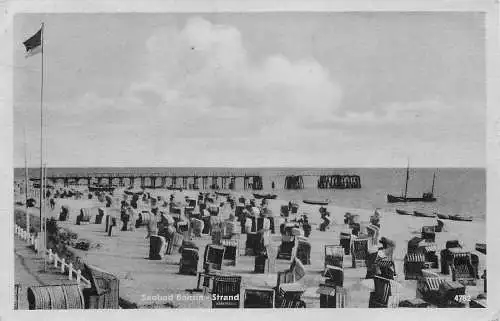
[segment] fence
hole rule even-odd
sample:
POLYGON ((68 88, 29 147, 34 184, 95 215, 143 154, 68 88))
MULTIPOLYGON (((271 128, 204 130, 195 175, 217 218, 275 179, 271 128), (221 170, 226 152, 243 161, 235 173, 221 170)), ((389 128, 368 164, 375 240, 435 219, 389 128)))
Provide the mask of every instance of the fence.
MULTIPOLYGON (((59 258, 57 253, 53 253, 51 249, 47 249, 49 250, 45 250, 44 257, 48 262, 49 264, 53 264, 55 268, 59 268, 62 274, 68 274, 68 279, 71 280, 76 279, 78 285, 91 286, 90 281, 81 275, 81 270, 73 268, 73 264, 71 262, 67 263, 64 258, 59 258)), ((39 253, 40 249, 40 240, 36 237, 20 227, 16 223, 15 228, 15 234, 22 240, 26 241, 28 244, 33 245, 36 252, 39 253)))

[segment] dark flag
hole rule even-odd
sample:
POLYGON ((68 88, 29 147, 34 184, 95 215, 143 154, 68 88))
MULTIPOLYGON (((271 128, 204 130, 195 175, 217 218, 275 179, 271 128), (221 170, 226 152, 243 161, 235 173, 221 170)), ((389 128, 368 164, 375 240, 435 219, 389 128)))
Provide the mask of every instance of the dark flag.
POLYGON ((43 26, 41 27, 39 31, 27 40, 23 42, 24 45, 26 49, 26 57, 29 57, 41 52, 42 50, 42 38, 43 26))

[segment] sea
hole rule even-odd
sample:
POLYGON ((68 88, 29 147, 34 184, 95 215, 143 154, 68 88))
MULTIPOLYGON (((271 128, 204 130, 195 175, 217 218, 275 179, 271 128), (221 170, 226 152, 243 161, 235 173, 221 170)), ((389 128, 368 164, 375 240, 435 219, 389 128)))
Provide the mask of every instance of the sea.
MULTIPOLYGON (((346 168, 340 169, 318 168, 177 168, 157 167, 109 168, 105 167, 93 168, 47 168, 48 176, 53 175, 62 176, 70 174, 115 173, 153 174, 176 175, 214 175, 245 174, 263 176, 263 190, 256 192, 277 194, 279 199, 298 201, 306 199, 321 200, 327 199, 332 205, 353 208, 369 209, 380 208, 384 210, 405 209, 411 211, 416 210, 446 214, 458 214, 472 217, 476 220, 486 220, 486 168, 411 168, 408 186, 408 197, 421 197, 423 192, 429 192, 432 186, 433 174, 436 174, 434 194, 438 201, 430 203, 399 203, 389 204, 386 200, 387 194, 402 195, 405 187, 406 168, 346 168), (317 181, 320 174, 351 174, 360 176, 362 188, 358 189, 317 189, 317 181), (303 175, 304 189, 298 190, 284 190, 284 183, 286 175, 303 175), (276 184, 272 190, 272 182, 276 184)), ((15 179, 24 179, 24 168, 15 168, 14 173, 15 179)), ((39 169, 30 168, 29 175, 33 177, 39 177, 39 169)), ((243 185, 240 181, 237 185, 236 192, 241 191, 243 185)))

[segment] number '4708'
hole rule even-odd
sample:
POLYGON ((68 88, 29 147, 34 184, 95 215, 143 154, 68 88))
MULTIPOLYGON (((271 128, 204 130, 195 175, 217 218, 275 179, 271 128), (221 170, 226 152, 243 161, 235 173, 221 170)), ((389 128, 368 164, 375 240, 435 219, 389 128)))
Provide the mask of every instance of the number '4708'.
POLYGON ((470 295, 455 295, 454 300, 461 303, 469 302, 471 299, 470 295))

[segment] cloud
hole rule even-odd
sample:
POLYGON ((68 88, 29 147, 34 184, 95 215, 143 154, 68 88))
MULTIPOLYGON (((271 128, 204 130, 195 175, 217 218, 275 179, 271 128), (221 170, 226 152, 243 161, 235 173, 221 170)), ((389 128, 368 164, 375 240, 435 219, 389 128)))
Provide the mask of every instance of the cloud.
POLYGON ((439 101, 431 100, 430 101, 408 102, 395 102, 387 104, 375 110, 364 112, 346 112, 341 115, 337 114, 309 124, 309 128, 323 129, 331 127, 348 126, 374 126, 391 125, 402 126, 426 124, 442 121, 449 123, 451 119, 450 112, 454 107, 439 101))
POLYGON ((143 62, 146 68, 142 79, 131 86, 132 93, 144 103, 158 106, 158 117, 164 117, 168 123, 172 134, 184 134, 185 124, 189 125, 189 135, 201 137, 227 135, 227 131, 219 129, 226 127, 233 134, 238 135, 238 129, 256 136, 260 135, 266 128, 282 122, 302 123, 305 118, 318 119, 332 115, 339 106, 341 95, 340 87, 334 81, 327 70, 317 62, 311 59, 292 61, 281 55, 270 56, 259 62, 253 62, 244 46, 241 33, 232 26, 214 24, 202 18, 194 18, 187 21, 186 26, 181 30, 159 30, 146 41, 148 51, 143 62))

